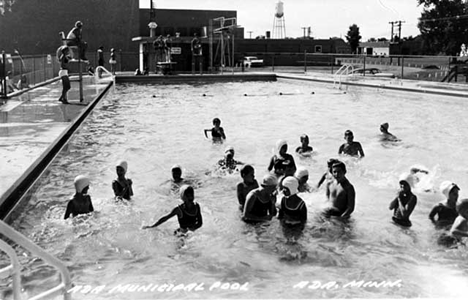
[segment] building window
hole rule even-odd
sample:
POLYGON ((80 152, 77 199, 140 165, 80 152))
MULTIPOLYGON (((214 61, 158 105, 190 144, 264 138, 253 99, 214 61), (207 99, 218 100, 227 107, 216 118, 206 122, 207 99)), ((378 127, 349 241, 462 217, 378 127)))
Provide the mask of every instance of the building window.
POLYGON ((322 46, 320 45, 316 45, 315 47, 315 51, 313 52, 318 53, 322 53, 322 46))

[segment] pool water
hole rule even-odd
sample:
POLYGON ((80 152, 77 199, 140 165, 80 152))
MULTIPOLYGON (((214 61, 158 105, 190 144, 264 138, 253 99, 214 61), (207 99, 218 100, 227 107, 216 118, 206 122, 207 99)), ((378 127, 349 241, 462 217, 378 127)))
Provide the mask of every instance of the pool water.
MULTIPOLYGON (((468 127, 464 99, 354 87, 342 90, 324 84, 283 80, 278 82, 220 83, 193 85, 120 85, 101 102, 29 194, 29 203, 12 225, 66 263, 73 275, 73 299, 223 298, 372 298, 465 297, 468 290, 468 257, 466 248, 449 249, 436 244, 438 233, 427 217, 431 208, 444 198, 437 188, 443 180, 453 180, 461 187, 460 198, 464 197, 468 184, 464 145, 467 139, 464 128, 468 127), (277 220, 256 227, 241 222, 236 195, 236 184, 241 181, 239 173, 224 175, 214 172, 214 166, 223 156, 225 146, 234 146, 236 159, 255 166, 257 181, 264 176, 277 139, 287 139, 290 154, 300 145, 299 136, 306 132, 315 151, 311 157, 303 158, 294 155, 297 164, 309 169, 309 184, 315 184, 326 170, 326 161, 336 155, 346 129, 352 130, 356 140, 362 144, 366 157, 359 161, 345 158, 348 169, 347 177, 356 189, 356 208, 349 223, 320 219, 319 212, 326 206, 325 189, 300 195, 307 204, 308 221, 303 235, 296 244, 288 243, 277 220), (172 235, 178 225, 176 217, 154 229, 141 230, 142 225, 151 224, 182 202, 168 183, 174 163, 183 166, 183 176, 198 181, 194 199, 201 205, 204 226, 183 241, 172 235), (424 188, 416 191, 418 203, 411 217, 413 228, 403 229, 391 223, 392 212, 387 208, 398 188, 398 176, 415 164, 426 166, 431 172, 424 188), (79 173, 91 177, 90 193, 97 213, 63 221, 67 201, 74 193, 73 180, 79 173), (115 203, 110 183, 115 177, 115 163, 121 158, 129 164, 127 176, 133 180, 135 196, 130 203, 115 203), (220 118, 227 137, 225 144, 214 144, 204 137, 203 130, 211 128, 214 116, 220 118), (379 139, 379 125, 389 121, 391 132, 403 141, 394 145, 382 145, 379 139)), ((36 294, 57 281, 57 273, 37 259, 24 255, 21 259, 25 266, 23 281, 28 294, 36 294)), ((3 281, 0 289, 7 290, 7 282, 3 281)))

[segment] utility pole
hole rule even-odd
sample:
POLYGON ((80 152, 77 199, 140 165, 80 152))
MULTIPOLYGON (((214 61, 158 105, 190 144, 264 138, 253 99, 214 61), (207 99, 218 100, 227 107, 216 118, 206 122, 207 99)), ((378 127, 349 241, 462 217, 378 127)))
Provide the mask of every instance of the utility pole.
POLYGON ((401 24, 406 22, 404 21, 398 21, 395 23, 398 23, 398 27, 399 33, 398 32, 399 41, 401 41, 401 29, 402 25, 401 24))
POLYGON ((306 32, 305 34, 307 27, 301 27, 301 28, 303 31, 303 38, 307 37, 306 36, 306 32))
POLYGON ((250 40, 252 37, 252 35, 253 31, 248 31, 249 35, 250 40))
POLYGON ((390 42, 393 42, 394 38, 393 33, 394 23, 396 22, 391 21, 393 22, 389 22, 390 25, 391 23, 391 37, 390 42))
POLYGON ((390 42, 394 42, 394 31, 393 33, 394 26, 397 26, 398 28, 398 41, 401 41, 401 31, 402 23, 405 23, 405 21, 401 21, 402 20, 398 21, 393 21, 388 23, 391 24, 391 38, 390 42))

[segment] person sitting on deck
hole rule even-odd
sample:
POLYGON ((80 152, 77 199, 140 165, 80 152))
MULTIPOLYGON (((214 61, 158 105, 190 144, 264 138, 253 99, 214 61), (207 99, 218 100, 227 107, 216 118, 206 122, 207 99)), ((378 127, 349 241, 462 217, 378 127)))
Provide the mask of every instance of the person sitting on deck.
POLYGON ((83 24, 80 20, 75 23, 75 26, 71 29, 66 38, 66 45, 69 46, 77 46, 79 50, 79 58, 84 61, 88 61, 88 60, 85 55, 87 50, 88 44, 82 40, 82 30, 83 24))

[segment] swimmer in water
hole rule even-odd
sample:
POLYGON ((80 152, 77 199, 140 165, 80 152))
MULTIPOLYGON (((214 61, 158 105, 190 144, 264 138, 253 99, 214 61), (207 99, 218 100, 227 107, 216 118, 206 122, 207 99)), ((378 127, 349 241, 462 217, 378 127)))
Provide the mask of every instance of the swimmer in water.
POLYGON ((336 216, 344 218, 349 218, 355 208, 355 192, 354 187, 345 176, 346 172, 346 165, 342 162, 337 162, 333 164, 332 169, 333 180, 328 181, 326 185, 326 195, 332 206, 324 210, 323 215, 326 217, 336 216))
POLYGON ((243 213, 242 220, 246 222, 262 222, 271 220, 277 213, 276 205, 276 190, 278 182, 275 176, 270 174, 268 174, 263 177, 262 182, 260 187, 253 190, 248 193, 245 204, 243 213))
POLYGON ((207 132, 211 132, 213 142, 221 142, 226 139, 226 138, 223 127, 219 126, 221 125, 221 122, 219 118, 214 118, 213 121, 213 126, 215 126, 211 129, 205 129, 204 132, 206 138, 208 138, 207 132))
POLYGON ((450 181, 443 181, 440 186, 440 190, 446 198, 446 200, 435 205, 429 214, 429 218, 436 226, 436 228, 444 228, 451 227, 458 215, 456 208, 456 204, 459 196, 459 192, 460 188, 454 183, 450 181))
POLYGON ((259 187, 257 180, 255 178, 255 172, 254 168, 250 165, 247 164, 242 167, 240 171, 240 174, 243 180, 242 182, 238 183, 237 188, 237 196, 240 210, 243 212, 246 199, 246 197, 250 191, 259 187))
POLYGON ((396 142, 400 141, 399 139, 388 131, 389 125, 388 123, 384 123, 380 125, 380 130, 382 134, 381 137, 381 141, 384 142, 396 142))
POLYGON ((299 167, 296 171, 294 175, 294 176, 297 180, 299 185, 298 186, 298 192, 311 192, 311 188, 308 184, 307 182, 309 178, 309 173, 307 169, 303 167, 299 167))
POLYGON ((327 168, 328 168, 327 172, 324 173, 321 178, 317 184, 317 189, 326 181, 333 180, 332 169, 333 164, 340 162, 339 160, 332 158, 327 161, 327 168))
POLYGON ((303 229, 307 220, 307 208, 303 200, 297 195, 299 183, 295 177, 289 176, 283 180, 282 189, 284 197, 282 198, 278 215, 278 218, 283 226, 294 227, 299 227, 303 229))
POLYGON ((183 234, 189 231, 194 231, 202 226, 203 224, 201 212, 201 209, 198 203, 194 202, 194 188, 188 185, 183 185, 180 189, 180 196, 183 202, 184 203, 176 207, 168 214, 160 218, 157 222, 152 225, 148 226, 143 226, 142 229, 146 229, 156 227, 162 224, 171 218, 177 216, 179 224, 179 228, 173 234, 183 234))
POLYGON ((458 215, 453 224, 450 231, 451 235, 455 237, 458 241, 461 241, 463 237, 468 237, 468 199, 461 199, 458 203, 456 207, 457 209, 458 215))
POLYGON ((306 134, 302 134, 300 138, 301 146, 300 146, 296 148, 296 153, 303 155, 310 155, 310 154, 313 150, 314 149, 310 146, 309 145, 309 138, 306 134))
POLYGON ((346 143, 342 144, 339 149, 338 154, 342 155, 342 154, 360 158, 362 158, 365 156, 361 144, 358 142, 354 141, 354 136, 352 131, 348 130, 346 130, 344 134, 344 138, 346 141, 346 143))
POLYGON ((127 199, 125 200, 130 200, 133 195, 132 183, 131 179, 125 177, 128 167, 128 165, 126 161, 120 161, 116 166, 116 171, 118 178, 112 182, 112 186, 114 193, 116 199, 118 200, 127 199))
POLYGON ((271 159, 268 167, 268 171, 271 171, 274 167, 277 162, 280 161, 284 162, 285 165, 286 163, 285 175, 288 176, 293 176, 296 170, 296 165, 294 159, 291 155, 287 153, 288 147, 287 141, 283 140, 278 140, 276 144, 276 154, 273 155, 271 159))
POLYGON ((225 155, 223 159, 219 160, 217 164, 219 169, 228 171, 230 173, 238 169, 238 165, 243 165, 243 163, 234 159, 235 151, 233 147, 230 146, 225 149, 225 155))
POLYGON ((411 178, 410 174, 405 173, 400 176, 399 181, 400 189, 398 193, 396 198, 389 204, 389 209, 394 211, 392 219, 395 223, 405 227, 411 227, 412 224, 409 218, 413 211, 417 203, 417 197, 411 192, 411 188, 410 181, 411 183, 411 178))
POLYGON ((80 214, 87 214, 94 211, 94 209, 91 201, 91 197, 87 194, 89 187, 90 182, 88 178, 83 175, 79 175, 74 179, 74 183, 76 192, 72 199, 68 203, 65 214, 64 219, 69 218, 71 214, 74 217, 80 214))

